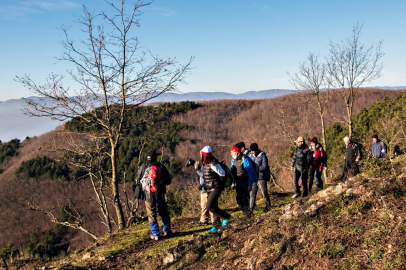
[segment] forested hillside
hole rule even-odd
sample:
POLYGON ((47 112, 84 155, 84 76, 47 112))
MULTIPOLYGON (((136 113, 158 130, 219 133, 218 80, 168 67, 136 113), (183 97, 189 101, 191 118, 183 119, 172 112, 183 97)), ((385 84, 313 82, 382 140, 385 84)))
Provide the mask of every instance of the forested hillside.
MULTIPOLYGON (((248 145, 253 142, 257 142, 260 148, 267 152, 277 183, 289 191, 291 176, 285 172, 289 165, 289 150, 292 143, 291 139, 303 135, 307 138, 320 135, 320 120, 310 107, 297 93, 277 98, 264 100, 234 100, 193 103, 165 104, 143 108, 129 117, 140 117, 139 113, 157 116, 150 118, 146 117, 145 125, 128 131, 122 141, 119 150, 120 162, 119 167, 122 184, 126 173, 126 191, 131 197, 131 183, 138 169, 139 157, 142 163, 146 149, 164 149, 163 160, 175 178, 169 192, 172 212, 186 217, 196 215, 195 210, 200 207, 198 200, 190 200, 191 196, 198 196, 196 185, 196 176, 194 170, 183 166, 187 158, 198 159, 199 151, 204 145, 209 145, 213 148, 215 156, 229 164, 230 160, 229 149, 236 142, 243 141, 248 145), (179 193, 180 189, 188 192, 179 193)), ((0 217, 3 221, 0 226, 0 249, 11 243, 23 251, 31 240, 32 250, 39 246, 45 237, 46 231, 56 239, 54 244, 61 245, 60 249, 66 248, 70 245, 72 249, 89 242, 90 238, 80 231, 66 230, 54 226, 46 215, 28 209, 28 203, 35 203, 57 215, 72 202, 76 208, 83 212, 86 225, 99 235, 104 235, 106 229, 99 218, 97 208, 93 203, 94 194, 86 181, 80 178, 81 174, 68 167, 64 170, 58 162, 63 153, 50 151, 47 147, 52 141, 62 143, 70 133, 81 129, 73 122, 65 124, 65 129, 52 132, 20 142, 3 143, 1 150, 3 162, 0 166, 3 172, 0 176, 0 217), (33 241, 32 236, 38 229, 37 242, 33 241)), ((402 92, 372 89, 365 89, 360 91, 355 103, 354 130, 355 139, 368 147, 372 133, 378 133, 392 148, 396 143, 405 148, 404 141, 400 139, 399 130, 390 129, 405 117, 397 114, 405 103, 404 94, 392 100, 402 92), (385 98, 382 103, 375 101, 385 98)), ((330 146, 327 150, 332 161, 329 165, 329 176, 333 179, 340 171, 340 156, 343 150, 342 138, 346 134, 343 103, 340 96, 335 95, 329 106, 326 117, 330 146)), ((108 168, 109 163, 102 165, 108 168)))

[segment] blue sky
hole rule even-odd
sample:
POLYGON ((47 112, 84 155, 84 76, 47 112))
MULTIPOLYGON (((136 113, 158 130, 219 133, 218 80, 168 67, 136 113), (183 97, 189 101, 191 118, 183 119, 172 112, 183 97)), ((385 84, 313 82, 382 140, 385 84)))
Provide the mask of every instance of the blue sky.
MULTIPOLYGON (((191 56, 195 57, 192 73, 180 87, 182 92, 191 92, 202 91, 207 92, 220 91, 234 93, 271 89, 291 89, 287 72, 293 73, 297 72, 298 64, 306 59, 310 51, 326 55, 330 40, 337 42, 351 35, 352 26, 360 21, 364 25, 361 40, 368 45, 376 44, 379 40, 383 40, 384 62, 384 76, 371 84, 379 86, 406 86, 406 52, 405 48, 406 34, 406 1, 346 0, 266 0, 253 0, 249 1, 231 0, 157 0, 149 7, 145 8, 141 20, 141 27, 136 30, 142 46, 163 57, 176 57, 180 63, 185 63, 191 56)), ((82 4, 86 4, 90 9, 103 6, 102 0, 1 0, 0 5, 0 101, 16 98, 27 97, 32 94, 21 85, 13 80, 17 76, 28 74, 37 82, 44 82, 50 72, 63 73, 72 67, 63 62, 58 62, 55 58, 63 52, 61 44, 62 34, 58 27, 62 25, 74 25, 75 16, 82 15, 82 4)))

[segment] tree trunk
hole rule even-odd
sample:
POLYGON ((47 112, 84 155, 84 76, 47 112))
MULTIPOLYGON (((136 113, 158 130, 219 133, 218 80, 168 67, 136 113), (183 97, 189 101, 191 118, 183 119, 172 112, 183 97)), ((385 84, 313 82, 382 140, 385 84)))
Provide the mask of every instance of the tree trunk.
MULTIPOLYGON (((324 147, 324 151, 327 152, 327 144, 325 130, 324 118, 323 115, 320 115, 321 119, 322 136, 324 147)), ((327 176, 327 171, 326 173, 327 168, 327 166, 323 171, 324 176, 326 184, 328 179, 327 176)))
POLYGON ((322 136, 324 148, 325 151, 327 151, 327 144, 325 131, 324 116, 322 115, 320 115, 321 119, 321 122, 322 136))
POLYGON ((116 149, 117 145, 112 141, 114 139, 110 139, 111 143, 111 152, 112 172, 112 188, 114 199, 114 206, 116 211, 118 223, 119 225, 119 229, 123 229, 127 226, 125 226, 125 221, 123 212, 122 207, 120 201, 117 172, 116 155, 116 149))
POLYGON ((351 140, 352 136, 352 129, 353 131, 352 126, 351 116, 352 112, 351 107, 350 105, 347 105, 347 113, 348 123, 349 135, 348 135, 351 140))

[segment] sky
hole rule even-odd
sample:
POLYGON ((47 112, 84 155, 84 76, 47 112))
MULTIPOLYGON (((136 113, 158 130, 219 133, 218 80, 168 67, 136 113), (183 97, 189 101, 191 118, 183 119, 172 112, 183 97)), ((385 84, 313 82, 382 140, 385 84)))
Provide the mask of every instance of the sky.
MULTIPOLYGON (((297 72, 299 63, 304 62, 311 51, 322 56, 327 55, 330 41, 337 43, 350 36, 353 26, 358 22, 363 24, 361 42, 368 46, 375 45, 382 39, 383 49, 384 76, 366 86, 406 86, 406 15, 406 1, 402 0, 327 0, 159 0, 155 0, 152 4, 144 9, 136 33, 143 48, 147 48, 154 54, 164 58, 175 57, 179 63, 186 63, 190 57, 194 57, 192 73, 186 78, 186 83, 178 86, 182 92, 220 92, 238 93, 271 89, 292 89, 287 72, 293 74, 297 72)), ((69 63, 55 59, 63 53, 61 25, 71 26, 70 35, 80 37, 75 19, 82 14, 83 3, 90 9, 105 9, 103 0, 1 0, 0 5, 0 101, 28 97, 33 94, 14 79, 18 76, 29 75, 35 82, 43 83, 50 73, 65 74, 65 70, 73 68, 69 63)))

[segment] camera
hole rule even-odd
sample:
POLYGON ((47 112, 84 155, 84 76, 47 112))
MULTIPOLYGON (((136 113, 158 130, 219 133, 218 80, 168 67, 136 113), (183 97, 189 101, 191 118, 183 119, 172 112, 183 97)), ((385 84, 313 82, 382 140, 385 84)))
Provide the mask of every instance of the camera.
POLYGON ((188 158, 187 163, 186 161, 185 167, 193 166, 195 164, 195 160, 194 160, 190 158, 188 158))

